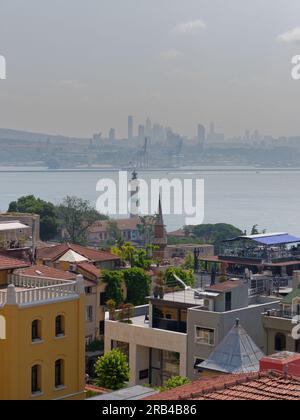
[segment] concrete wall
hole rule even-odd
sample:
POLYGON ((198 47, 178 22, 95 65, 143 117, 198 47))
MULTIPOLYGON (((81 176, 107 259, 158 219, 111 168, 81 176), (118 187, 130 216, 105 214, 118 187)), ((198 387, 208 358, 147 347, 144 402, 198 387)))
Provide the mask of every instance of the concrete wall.
POLYGON ((291 335, 292 329, 296 326, 292 322, 292 320, 288 319, 273 317, 262 315, 262 322, 264 329, 265 337, 264 335, 265 341, 264 345, 266 350, 266 355, 271 355, 277 352, 275 348, 275 337, 277 333, 281 333, 285 335, 286 339, 286 350, 291 352, 295 352, 296 342, 291 335))
POLYGON ((195 358, 206 360, 212 352, 232 328, 237 318, 240 319, 241 324, 257 345, 261 348, 263 352, 266 352, 263 326, 261 320, 261 315, 265 310, 279 307, 279 301, 272 300, 264 304, 251 306, 246 308, 221 313, 198 310, 195 308, 188 309, 188 338, 187 361, 187 367, 188 377, 195 380, 199 375, 194 369, 194 364, 195 358), (195 327, 198 326, 215 330, 215 345, 213 346, 199 344, 195 342, 195 327))
POLYGON ((129 343, 129 361, 131 377, 130 378, 130 385, 137 385, 149 382, 147 381, 139 381, 139 374, 140 370, 149 369, 149 349, 152 348, 180 353, 180 375, 186 376, 187 346, 187 335, 173 332, 150 328, 149 326, 131 325, 113 321, 106 320, 105 325, 105 352, 111 351, 111 341, 118 341, 126 343, 129 343))

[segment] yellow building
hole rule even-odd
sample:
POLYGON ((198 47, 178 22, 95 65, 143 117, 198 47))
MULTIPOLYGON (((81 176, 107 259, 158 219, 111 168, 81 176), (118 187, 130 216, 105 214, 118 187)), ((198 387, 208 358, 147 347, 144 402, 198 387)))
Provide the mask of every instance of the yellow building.
POLYGON ((84 339, 85 333, 84 310, 85 303, 83 277, 78 275, 75 281, 63 279, 57 279, 42 277, 37 278, 26 275, 17 274, 12 270, 23 268, 29 264, 0 255, 0 400, 68 400, 84 398, 85 374, 85 358, 84 339))
MULTIPOLYGON (((73 244, 66 243, 39 249, 37 259, 38 263, 53 269, 53 267, 66 272, 80 274, 84 277, 85 297, 85 341, 87 345, 104 337, 105 317, 105 311, 107 298, 106 295, 106 285, 101 278, 101 270, 105 269, 112 270, 120 269, 120 258, 108 252, 73 244)), ((126 297, 126 289, 123 296, 126 297)))

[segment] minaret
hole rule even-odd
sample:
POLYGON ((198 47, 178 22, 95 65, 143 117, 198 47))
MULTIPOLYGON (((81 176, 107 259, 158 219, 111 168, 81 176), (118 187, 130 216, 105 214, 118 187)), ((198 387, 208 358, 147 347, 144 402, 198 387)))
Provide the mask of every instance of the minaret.
POLYGON ((161 196, 159 196, 159 199, 158 212, 156 216, 154 227, 154 234, 153 245, 157 246, 159 248, 156 250, 154 250, 154 258, 156 258, 161 261, 165 258, 165 250, 167 246, 167 236, 163 218, 161 196))

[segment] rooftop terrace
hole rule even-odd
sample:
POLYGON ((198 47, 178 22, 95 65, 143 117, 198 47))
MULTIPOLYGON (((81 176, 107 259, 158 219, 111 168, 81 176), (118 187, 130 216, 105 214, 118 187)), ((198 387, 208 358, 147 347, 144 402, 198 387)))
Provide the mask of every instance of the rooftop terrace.
POLYGON ((8 278, 8 284, 0 286, 0 308, 5 306, 7 304, 15 304, 21 306, 39 304, 47 302, 48 303, 67 300, 77 298, 80 294, 84 292, 83 280, 82 276, 77 276, 76 281, 70 281, 63 279, 62 280, 44 277, 38 278, 29 276, 9 275, 8 278))

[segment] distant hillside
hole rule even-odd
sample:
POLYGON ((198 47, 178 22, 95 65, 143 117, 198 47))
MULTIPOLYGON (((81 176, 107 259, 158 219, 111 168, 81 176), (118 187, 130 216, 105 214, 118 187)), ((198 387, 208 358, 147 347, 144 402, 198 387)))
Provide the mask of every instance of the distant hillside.
POLYGON ((65 143, 74 142, 78 143, 83 142, 85 143, 91 140, 89 139, 78 138, 74 138, 63 136, 57 135, 53 135, 41 133, 36 133, 16 130, 0 128, 0 141, 3 140, 25 141, 31 142, 46 143, 47 141, 65 143))

